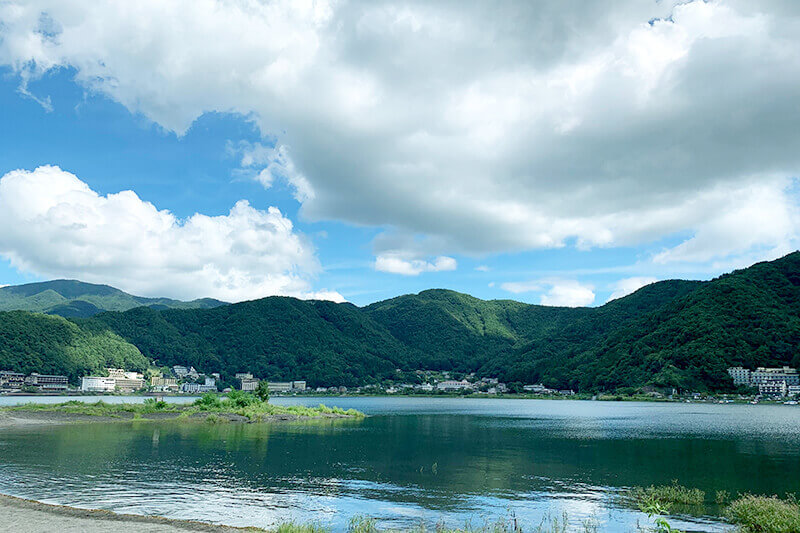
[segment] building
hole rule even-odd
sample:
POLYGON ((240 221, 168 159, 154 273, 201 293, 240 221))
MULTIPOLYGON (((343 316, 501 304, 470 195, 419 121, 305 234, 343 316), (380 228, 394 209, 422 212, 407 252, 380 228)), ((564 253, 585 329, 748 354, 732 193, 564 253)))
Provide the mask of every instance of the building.
POLYGON ((189 371, 185 366, 181 366, 177 365, 173 366, 172 370, 177 379, 184 379, 188 375, 189 371))
POLYGON ((81 391, 86 392, 113 392, 116 387, 116 379, 109 377, 92 376, 82 377, 81 387, 81 391))
POLYGON ((301 391, 305 391, 307 387, 306 382, 305 380, 295 380, 297 381, 292 381, 292 389, 294 390, 301 391))
POLYGON ((759 367, 750 373, 750 385, 757 386, 764 383, 775 381, 785 381, 787 386, 800 384, 800 375, 796 369, 785 366, 780 368, 771 368, 759 367))
POLYGON ((259 378, 253 378, 251 374, 249 378, 245 377, 240 379, 241 385, 241 391, 254 391, 257 389, 260 382, 259 378))
POLYGON ((161 376, 153 376, 150 381, 150 385, 153 390, 158 392, 175 391, 179 390, 176 378, 168 378, 161 376))
POLYGON ((552 390, 548 388, 541 384, 535 384, 531 385, 524 385, 523 388, 524 391, 536 394, 545 394, 553 392, 552 390))
POLYGON ((25 382, 25 378, 24 374, 8 371, 0 371, 0 389, 20 389, 24 386, 25 382))
POLYGON ((736 367, 728 368, 728 372, 732 379, 735 385, 750 386, 751 380, 751 371, 748 369, 741 367, 736 367))
POLYGON ((33 373, 25 379, 25 384, 28 386, 34 387, 44 391, 67 391, 69 382, 67 376, 55 375, 42 375, 37 373, 33 373))
POLYGON ((142 374, 137 372, 129 372, 122 369, 108 368, 109 377, 114 378, 116 383, 117 390, 124 392, 132 392, 144 388, 144 378, 142 374))
POLYGON ((236 379, 241 381, 243 379, 253 379, 253 375, 250 373, 236 373, 235 376, 236 379))
POLYGON ((459 381, 451 380, 448 380, 437 383, 437 389, 441 391, 448 391, 467 390, 472 388, 472 385, 468 381, 464 380, 459 381))
POLYGON ((763 382, 758 384, 759 394, 767 396, 786 396, 788 391, 788 387, 785 380, 777 379, 776 380, 763 382))
POLYGON ((800 385, 789 385, 791 386, 787 386, 787 395, 790 396, 800 396, 800 385))
POLYGON ((292 382, 268 382, 269 391, 274 393, 283 392, 288 392, 292 390, 292 382))

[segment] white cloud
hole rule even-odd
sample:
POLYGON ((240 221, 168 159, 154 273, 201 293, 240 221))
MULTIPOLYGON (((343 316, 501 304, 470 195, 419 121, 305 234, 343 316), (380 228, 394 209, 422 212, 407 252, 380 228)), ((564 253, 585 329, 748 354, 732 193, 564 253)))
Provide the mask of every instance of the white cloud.
MULTIPOLYGON (((266 186, 285 179, 295 190, 304 216, 387 228, 392 233, 427 236, 430 249, 408 248, 403 253, 430 256, 458 253, 475 254, 563 246, 574 241, 580 247, 633 245, 684 232, 694 237, 657 260, 717 260, 744 254, 772 253, 776 245, 799 235, 791 213, 778 209, 761 229, 748 228, 743 242, 731 237, 736 213, 761 212, 761 197, 747 195, 755 186, 785 206, 791 196, 785 180, 800 173, 800 106, 800 8, 793 2, 710 1, 706 2, 520 3, 497 5, 409 2, 401 6, 370 2, 211 0, 74 1, 14 0, 0 4, 0 64, 10 65, 28 93, 36 93, 35 79, 50 70, 69 67, 82 87, 104 94, 176 133, 183 133, 199 115, 211 111, 242 113, 279 147, 245 165, 266 186)), ((377 255, 397 249, 376 245, 377 255)))
POLYGON ((375 269, 379 271, 409 276, 415 276, 425 272, 454 271, 457 267, 457 263, 455 259, 445 256, 439 256, 430 261, 405 257, 403 254, 393 253, 384 253, 377 255, 375 263, 375 269))
POLYGON ((481 272, 488 272, 492 269, 489 266, 485 265, 480 265, 476 267, 475 266, 475 270, 481 272))
POLYGON ((186 299, 208 296, 236 302, 275 294, 342 301, 341 295, 331 291, 312 292, 310 280, 321 270, 313 248, 305 237, 294 230, 292 222, 273 206, 265 211, 255 209, 245 201, 238 201, 226 215, 212 216, 197 214, 183 220, 142 200, 132 190, 101 196, 74 175, 54 166, 43 166, 32 171, 18 170, 6 173, 0 180, 0 254, 19 270, 47 277, 65 277, 110 284, 135 294, 167 296, 186 299))
POLYGON ((614 291, 611 295, 608 300, 609 301, 625 296, 632 293, 645 286, 658 281, 658 278, 644 276, 642 277, 632 277, 619 280, 614 286, 614 291))
POLYGON ((553 306, 578 307, 591 305, 595 299, 595 294, 591 285, 581 283, 576 280, 568 280, 552 278, 546 278, 537 280, 514 282, 508 282, 501 284, 501 289, 516 294, 531 292, 542 292, 540 299, 541 305, 553 306))
POLYGON ((581 307, 591 305, 596 298, 591 286, 582 284, 573 280, 554 281, 547 293, 542 295, 540 302, 542 305, 570 307, 581 307))

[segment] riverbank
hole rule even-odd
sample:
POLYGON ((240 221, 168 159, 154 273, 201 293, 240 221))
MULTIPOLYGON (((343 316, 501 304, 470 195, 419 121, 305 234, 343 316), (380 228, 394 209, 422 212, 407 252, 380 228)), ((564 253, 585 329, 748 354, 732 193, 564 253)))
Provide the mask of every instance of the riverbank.
POLYGON ((20 533, 37 533, 54 530, 54 525, 60 533, 115 533, 123 529, 129 529, 144 533, 180 533, 188 531, 199 532, 219 532, 230 533, 246 531, 263 531, 256 528, 240 528, 214 525, 200 522, 115 513, 103 510, 89 510, 57 505, 53 505, 0 494, 0 513, 3 529, 20 533))

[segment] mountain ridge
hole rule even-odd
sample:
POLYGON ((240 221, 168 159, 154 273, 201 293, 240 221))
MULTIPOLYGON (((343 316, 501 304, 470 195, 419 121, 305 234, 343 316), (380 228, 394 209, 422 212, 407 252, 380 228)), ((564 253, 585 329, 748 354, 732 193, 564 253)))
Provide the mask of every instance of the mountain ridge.
MULTIPOLYGON (((550 387, 589 391, 648 386, 694 390, 733 390, 733 385, 725 370, 730 366, 800 365, 800 252, 740 269, 708 281, 666 280, 652 284, 595 308, 548 307, 507 300, 483 300, 447 289, 431 289, 412 295, 405 295, 364 306, 277 296, 206 309, 166 309, 139 307, 122 312, 110 311, 69 321, 85 332, 117 339, 159 365, 185 364, 232 379, 234 373, 248 370, 262 377, 277 380, 306 379, 311 386, 356 385, 382 380, 413 380, 415 369, 444 370, 530 383, 541 382, 550 387)), ((37 343, 36 335, 25 332, 24 314, 15 316, 15 335, 5 334, 5 344, 0 347, 0 368, 21 360, 19 354, 37 343)), ((62 343, 64 348, 51 350, 56 360, 69 362, 70 343, 62 343)), ((38 315, 28 313, 28 319, 36 322, 38 315)), ((7 319, 0 313, 0 327, 7 319)))

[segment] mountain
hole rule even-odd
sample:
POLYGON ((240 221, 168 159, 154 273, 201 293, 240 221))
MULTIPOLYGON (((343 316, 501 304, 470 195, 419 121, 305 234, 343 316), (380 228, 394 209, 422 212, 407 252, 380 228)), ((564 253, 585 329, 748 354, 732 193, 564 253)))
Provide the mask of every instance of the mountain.
POLYGON ((119 367, 134 370, 143 370, 149 366, 149 362, 136 347, 101 325, 90 322, 79 325, 62 317, 20 311, 0 312, 0 369, 20 372, 67 375, 74 384, 84 375, 94 374, 108 367, 119 367))
POLYGON ((597 308, 568 308, 533 305, 507 300, 486 301, 449 290, 430 290, 386 300, 361 308, 348 304, 274 297, 207 309, 166 309, 153 305, 70 320, 30 313, 0 313, 0 368, 64 368, 70 370, 99 365, 118 352, 126 354, 131 364, 142 364, 136 353, 161 365, 188 364, 207 372, 220 372, 228 383, 235 372, 246 371, 271 379, 306 379, 310 385, 355 385, 386 379, 408 379, 416 369, 448 370, 494 377, 509 382, 542 382, 551 387, 593 391, 650 385, 695 390, 731 390, 733 385, 725 370, 730 366, 800 366, 800 251, 775 261, 760 263, 709 281, 672 280, 655 283, 597 308), (71 331, 51 339, 49 331, 71 331))
POLYGON ((196 308, 210 308, 226 305, 225 302, 207 298, 186 302, 164 298, 147 298, 131 295, 120 290, 106 285, 91 284, 73 280, 55 280, 46 282, 34 283, 0 288, 0 311, 21 310, 70 317, 89 317, 104 311, 125 311, 136 307, 145 306, 162 309, 173 308, 191 309, 196 308))

